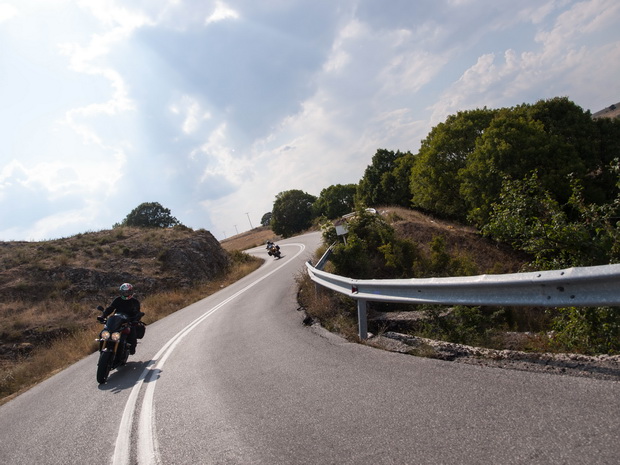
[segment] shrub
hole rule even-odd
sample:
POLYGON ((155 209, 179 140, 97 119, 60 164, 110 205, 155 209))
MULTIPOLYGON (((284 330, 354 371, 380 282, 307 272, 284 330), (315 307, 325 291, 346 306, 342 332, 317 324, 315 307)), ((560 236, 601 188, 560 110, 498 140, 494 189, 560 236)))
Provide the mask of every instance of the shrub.
POLYGON ((611 354, 620 352, 620 308, 616 307, 582 308, 571 307, 558 309, 558 313, 551 324, 555 332, 553 339, 553 345, 559 349, 579 353, 594 354, 598 353, 611 354))

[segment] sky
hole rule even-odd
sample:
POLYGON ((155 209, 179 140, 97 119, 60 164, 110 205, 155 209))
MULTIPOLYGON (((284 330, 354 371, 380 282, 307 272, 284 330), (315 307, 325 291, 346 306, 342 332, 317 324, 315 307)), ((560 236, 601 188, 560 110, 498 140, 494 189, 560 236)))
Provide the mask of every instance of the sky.
POLYGON ((417 152, 430 130, 450 115, 468 109, 508 107, 561 96, 594 113, 620 101, 620 0, 131 0, 0 0, 0 241, 44 241, 110 228, 143 202, 158 202, 187 227, 208 229, 219 240, 258 226, 279 193, 296 188, 316 196, 329 185, 358 183, 378 149, 417 152))

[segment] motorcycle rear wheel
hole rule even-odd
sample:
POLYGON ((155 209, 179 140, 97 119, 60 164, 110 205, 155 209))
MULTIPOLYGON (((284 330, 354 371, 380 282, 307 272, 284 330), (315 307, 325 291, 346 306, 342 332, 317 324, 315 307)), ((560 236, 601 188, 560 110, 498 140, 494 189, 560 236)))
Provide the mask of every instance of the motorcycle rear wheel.
POLYGON ((111 352, 101 352, 99 359, 97 370, 97 381, 99 384, 103 384, 107 381, 111 368, 112 358, 114 354, 111 352))

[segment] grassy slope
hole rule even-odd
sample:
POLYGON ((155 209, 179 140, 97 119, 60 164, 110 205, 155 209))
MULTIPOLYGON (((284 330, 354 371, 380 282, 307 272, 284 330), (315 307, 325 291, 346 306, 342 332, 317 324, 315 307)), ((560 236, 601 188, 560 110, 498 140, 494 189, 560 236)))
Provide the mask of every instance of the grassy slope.
POLYGON ((29 386, 96 350, 93 340, 101 326, 95 322, 96 304, 106 305, 116 296, 118 285, 125 280, 135 284, 146 315, 144 321, 148 324, 213 293, 257 268, 261 262, 241 254, 228 254, 209 232, 183 229, 154 230, 150 229, 122 228, 109 231, 91 232, 53 241, 35 242, 0 242, 0 403, 29 386), (201 278, 194 279, 198 271, 201 278))

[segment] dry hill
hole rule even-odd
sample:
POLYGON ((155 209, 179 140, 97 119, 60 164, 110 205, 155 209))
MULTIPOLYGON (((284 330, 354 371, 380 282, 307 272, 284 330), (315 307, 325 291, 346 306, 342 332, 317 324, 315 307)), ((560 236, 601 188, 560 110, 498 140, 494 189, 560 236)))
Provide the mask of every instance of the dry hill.
POLYGON ((613 104, 606 108, 597 112, 592 115, 593 118, 616 118, 620 117, 620 101, 619 103, 613 104))
POLYGON ((527 256, 512 249, 482 236, 475 228, 452 222, 431 217, 420 212, 400 207, 380 207, 376 210, 389 221, 400 237, 406 238, 417 244, 424 250, 428 252, 429 246, 434 237, 441 236, 445 238, 447 251, 453 255, 466 256, 476 264, 479 273, 491 273, 498 274, 518 272, 528 260, 527 256))
POLYGON ((167 291, 177 291, 214 278, 226 271, 231 258, 209 231, 203 230, 194 231, 187 228, 157 229, 131 228, 119 228, 112 230, 80 234, 63 239, 40 242, 0 242, 0 366, 25 354, 41 345, 92 323, 96 314, 93 309, 97 304, 106 305, 117 295, 118 286, 124 282, 131 282, 137 290, 137 297, 142 301, 152 295, 167 291))

